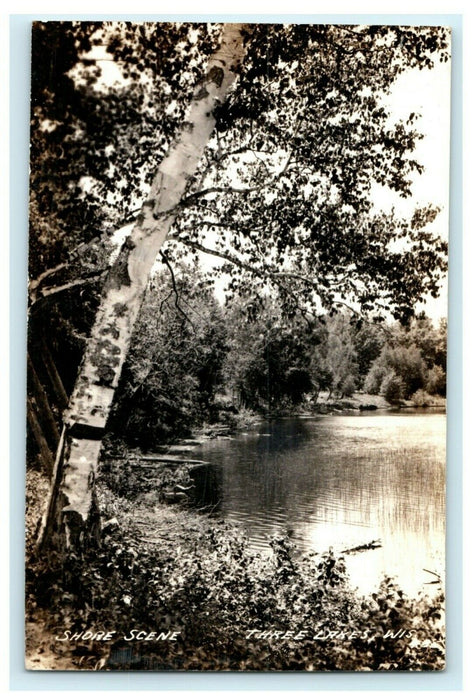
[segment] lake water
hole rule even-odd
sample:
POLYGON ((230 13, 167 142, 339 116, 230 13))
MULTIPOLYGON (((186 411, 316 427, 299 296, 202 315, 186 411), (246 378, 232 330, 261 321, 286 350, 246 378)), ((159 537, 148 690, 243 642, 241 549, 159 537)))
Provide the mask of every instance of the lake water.
POLYGON ((266 422, 230 440, 215 440, 201 446, 195 456, 212 463, 215 467, 204 472, 203 497, 207 503, 215 502, 219 514, 245 531, 254 547, 265 550, 272 534, 287 532, 299 548, 321 552, 332 546, 336 552, 380 539, 383 547, 346 556, 351 581, 363 592, 371 591, 380 580, 384 572, 395 577, 407 593, 414 594, 421 588, 434 592, 435 587, 427 583, 435 578, 423 569, 439 573, 444 582, 446 421, 445 414, 422 409, 286 419, 266 422))

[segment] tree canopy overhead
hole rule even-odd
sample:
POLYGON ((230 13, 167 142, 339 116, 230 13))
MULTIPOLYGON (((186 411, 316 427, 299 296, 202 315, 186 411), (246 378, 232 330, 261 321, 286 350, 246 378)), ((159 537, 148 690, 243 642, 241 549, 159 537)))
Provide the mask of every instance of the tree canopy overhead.
MULTIPOLYGON (((426 294, 436 295, 446 266, 446 243, 431 229, 437 210, 434 205, 418 210, 410 221, 377 209, 370 193, 374 182, 390 188, 403 197, 409 197, 412 177, 423 169, 414 156, 417 114, 410 114, 404 122, 392 124, 384 99, 400 73, 411 68, 428 69, 449 58, 449 32, 437 27, 254 24, 244 28, 245 55, 227 99, 214 109, 215 128, 194 176, 188 182, 163 251, 169 263, 189 252, 208 253, 224 262, 219 271, 230 273, 230 289, 237 293, 249 275, 262 295, 273 286, 287 312, 331 310, 341 301, 356 305, 361 313, 381 315, 388 311, 403 319, 426 294)), ((133 218, 147 195, 149 182, 176 135, 190 126, 184 121, 187 106, 204 75, 206 64, 218 44, 222 26, 192 23, 35 23, 33 37, 32 150, 30 269, 34 295, 86 279, 103 269, 112 232, 133 218), (103 67, 114 64, 121 81, 111 84, 103 67)))

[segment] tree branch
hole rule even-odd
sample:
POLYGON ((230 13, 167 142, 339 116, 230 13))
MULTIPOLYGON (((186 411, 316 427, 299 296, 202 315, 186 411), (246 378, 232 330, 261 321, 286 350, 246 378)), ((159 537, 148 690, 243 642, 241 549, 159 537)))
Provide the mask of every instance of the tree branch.
MULTIPOLYGON (((284 165, 281 170, 274 174, 271 174, 270 178, 261 184, 251 187, 245 187, 241 188, 235 187, 219 187, 217 186, 204 189, 187 196, 181 200, 178 206, 179 208, 184 207, 196 200, 209 194, 219 193, 228 194, 244 194, 261 191, 261 190, 271 186, 273 184, 287 171, 291 161, 292 151, 290 151, 284 165)), ((299 116, 294 133, 294 137, 298 132, 302 120, 299 116)), ((268 166, 264 163, 264 167, 268 172, 268 166)), ((164 214, 171 213, 167 211, 162 213, 164 214)))
POLYGON ((36 299, 36 291, 44 279, 69 266, 70 262, 65 262, 59 264, 54 267, 47 270, 42 273, 35 279, 30 281, 28 285, 29 293, 30 297, 34 302, 36 299))
POLYGON ((314 287, 314 281, 294 273, 286 273, 260 269, 245 262, 229 253, 214 250, 194 241, 183 240, 176 238, 170 238, 167 240, 175 240, 180 242, 189 247, 225 260, 236 266, 260 277, 264 277, 273 281, 282 289, 293 298, 295 306, 304 316, 308 315, 315 316, 309 312, 298 303, 297 297, 293 291, 282 284, 282 279, 287 277, 290 278, 296 278, 305 282, 314 287))
MULTIPOLYGON (((194 241, 171 236, 167 240, 180 242, 190 248, 198 250, 202 252, 225 260, 239 267, 259 276, 269 277, 272 279, 285 278, 298 280, 312 287, 316 286, 313 279, 301 274, 287 271, 263 270, 240 259, 230 253, 213 249, 194 241)), ((342 283, 346 279, 346 275, 343 279, 336 282, 332 282, 333 285, 342 283)))
POLYGON ((192 321, 189 317, 181 307, 179 303, 179 293, 177 287, 175 276, 173 269, 168 258, 165 253, 161 249, 160 255, 164 263, 167 267, 170 273, 171 277, 172 285, 174 293, 174 303, 176 308, 179 312, 190 324, 194 330, 196 329, 192 321))
POLYGON ((173 240, 181 243, 188 247, 219 258, 224 259, 242 269, 244 269, 254 274, 261 276, 270 276, 268 271, 261 270, 243 261, 229 253, 222 251, 211 249, 195 241, 192 241, 185 239, 169 237, 167 240, 169 241, 173 240))
POLYGON ((91 275, 90 277, 77 279, 61 285, 53 287, 48 287, 41 290, 41 295, 34 298, 29 307, 30 310, 40 302, 45 300, 47 298, 58 294, 78 286, 94 283, 100 279, 105 277, 108 271, 108 267, 91 275))
MULTIPOLYGON (((28 290, 31 301, 31 305, 37 300, 38 294, 38 289, 43 281, 56 273, 66 269, 77 260, 77 258, 89 249, 90 247, 107 238, 107 236, 100 237, 96 236, 88 242, 82 242, 69 252, 67 261, 66 261, 46 270, 28 283, 28 290)), ((51 287, 46 289, 60 289, 60 287, 51 287)), ((42 290, 41 292, 41 296, 45 296, 42 290)))

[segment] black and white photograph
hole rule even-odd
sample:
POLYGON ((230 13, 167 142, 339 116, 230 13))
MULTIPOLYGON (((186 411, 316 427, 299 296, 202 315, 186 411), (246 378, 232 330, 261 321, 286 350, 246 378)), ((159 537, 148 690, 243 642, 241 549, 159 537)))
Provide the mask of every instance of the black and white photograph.
POLYGON ((25 533, 25 668, 29 671, 444 671, 446 667, 446 403, 451 71, 451 30, 448 26, 242 22, 89 20, 34 21, 31 25, 31 51, 25 533))

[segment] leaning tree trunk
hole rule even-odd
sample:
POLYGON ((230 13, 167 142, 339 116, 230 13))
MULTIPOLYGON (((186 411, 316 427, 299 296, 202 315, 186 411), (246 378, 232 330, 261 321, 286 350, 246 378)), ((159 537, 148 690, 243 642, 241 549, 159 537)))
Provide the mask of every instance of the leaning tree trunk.
POLYGON ((57 454, 58 478, 41 538, 42 542, 66 538, 66 545, 76 547, 86 535, 96 531, 97 513, 94 484, 102 438, 122 369, 129 347, 134 324, 141 306, 151 269, 176 216, 176 210, 196 169, 215 125, 214 108, 224 101, 236 75, 244 54, 243 24, 224 24, 220 46, 210 59, 203 80, 197 85, 182 128, 157 170, 147 199, 144 203, 131 234, 125 242, 106 280, 96 318, 64 419, 66 428, 62 454, 57 454))

